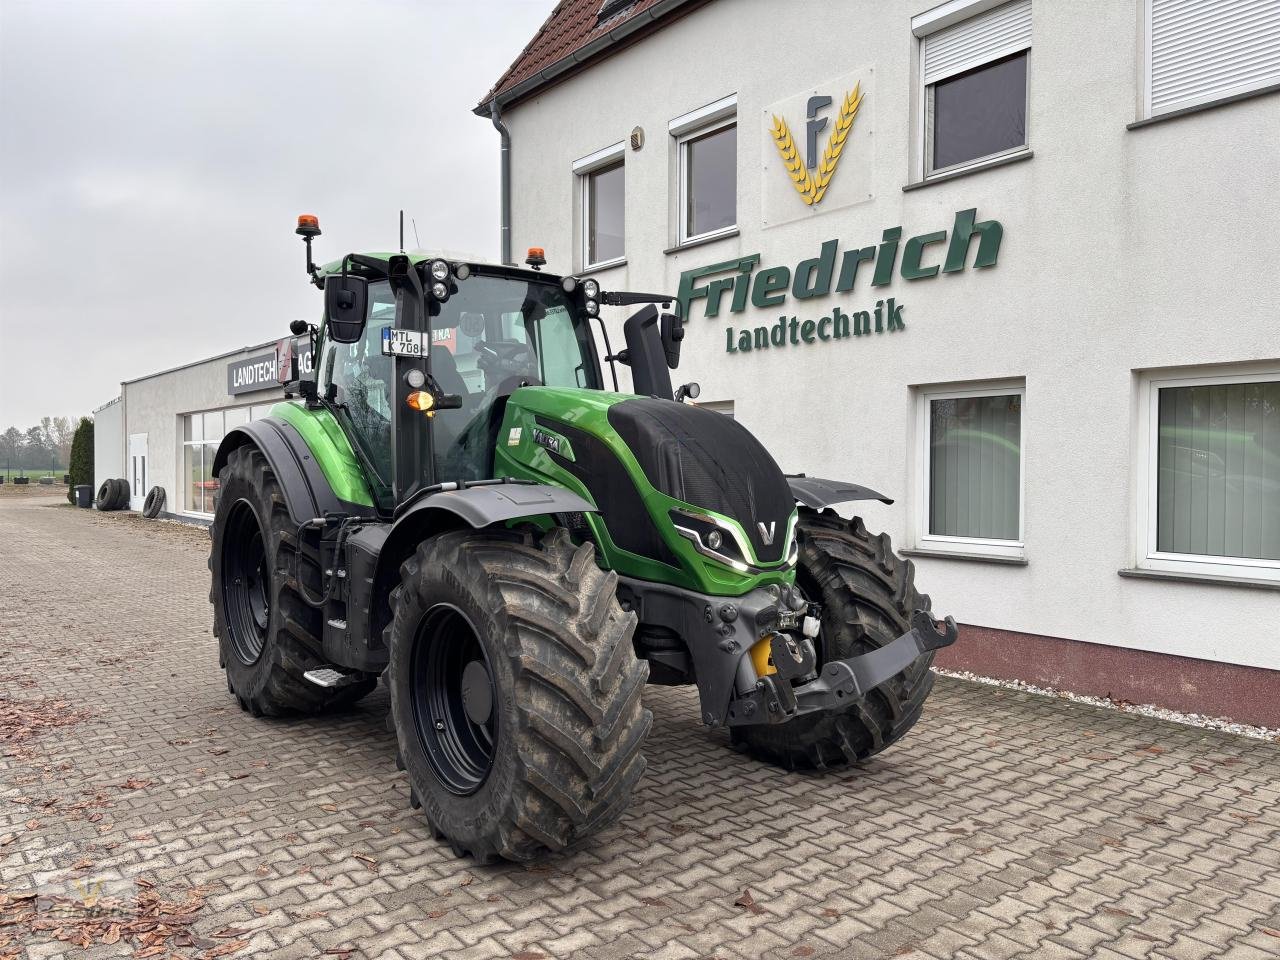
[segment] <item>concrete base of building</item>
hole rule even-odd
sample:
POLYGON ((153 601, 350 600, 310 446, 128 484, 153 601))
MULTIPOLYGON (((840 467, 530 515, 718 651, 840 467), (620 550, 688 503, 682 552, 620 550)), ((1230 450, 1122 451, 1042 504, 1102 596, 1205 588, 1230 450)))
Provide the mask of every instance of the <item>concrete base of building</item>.
POLYGON ((936 666, 1004 680, 1016 680, 1075 693, 1217 717, 1273 728, 1280 728, 1280 671, 1223 663, 963 624, 958 642, 938 652, 936 666))

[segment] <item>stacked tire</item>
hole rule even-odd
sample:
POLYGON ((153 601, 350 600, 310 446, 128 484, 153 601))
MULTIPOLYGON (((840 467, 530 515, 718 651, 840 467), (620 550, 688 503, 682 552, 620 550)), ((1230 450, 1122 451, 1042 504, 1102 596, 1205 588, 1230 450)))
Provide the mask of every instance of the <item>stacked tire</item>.
POLYGON ((108 479, 99 487, 95 501, 95 505, 99 511, 111 511, 124 509, 128 507, 130 496, 130 488, 128 482, 123 479, 108 479))

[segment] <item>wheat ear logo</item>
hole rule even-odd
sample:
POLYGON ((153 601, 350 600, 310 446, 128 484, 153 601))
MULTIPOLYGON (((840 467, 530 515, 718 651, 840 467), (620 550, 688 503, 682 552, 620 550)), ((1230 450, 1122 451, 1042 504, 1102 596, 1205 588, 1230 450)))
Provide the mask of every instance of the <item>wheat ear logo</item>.
POLYGON ((826 119, 817 117, 817 111, 831 102, 829 97, 814 96, 809 99, 807 132, 808 136, 808 162, 803 158, 785 119, 773 114, 771 133, 786 171, 804 203, 811 206, 821 203, 837 167, 863 98, 859 83, 845 96, 830 136, 820 158, 816 154, 816 135, 827 123, 826 119))

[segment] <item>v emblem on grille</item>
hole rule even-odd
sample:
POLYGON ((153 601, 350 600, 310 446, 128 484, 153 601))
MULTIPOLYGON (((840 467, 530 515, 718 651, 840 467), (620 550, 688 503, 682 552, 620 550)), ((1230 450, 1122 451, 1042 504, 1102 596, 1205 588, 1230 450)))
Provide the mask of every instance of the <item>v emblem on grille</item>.
POLYGON ((772 545, 776 532, 776 521, 770 522, 766 527, 766 524, 758 521, 756 525, 761 537, 762 542, 766 546, 772 545))

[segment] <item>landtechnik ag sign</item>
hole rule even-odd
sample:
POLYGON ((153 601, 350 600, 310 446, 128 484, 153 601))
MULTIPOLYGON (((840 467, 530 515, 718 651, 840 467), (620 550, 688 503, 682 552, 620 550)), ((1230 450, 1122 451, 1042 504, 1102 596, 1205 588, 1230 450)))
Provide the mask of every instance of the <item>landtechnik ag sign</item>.
POLYGON ((851 339, 906 330, 906 305, 897 295, 835 305, 818 312, 808 304, 834 295, 853 296, 860 281, 871 288, 889 287, 897 278, 910 283, 966 270, 975 244, 974 269, 995 266, 1003 234, 1002 225, 996 220, 976 221, 976 208, 956 212, 952 229, 919 234, 902 241, 902 227, 885 228, 878 244, 841 251, 838 238, 823 242, 816 256, 790 267, 783 265, 759 268, 762 256, 758 253, 682 272, 678 295, 685 318, 692 319, 695 305, 701 302, 703 317, 718 317, 724 309, 731 315, 744 313, 749 306, 760 310, 784 308, 775 320, 757 326, 726 326, 725 352, 734 353, 851 339), (790 313, 788 300, 800 302, 795 314, 790 313))

